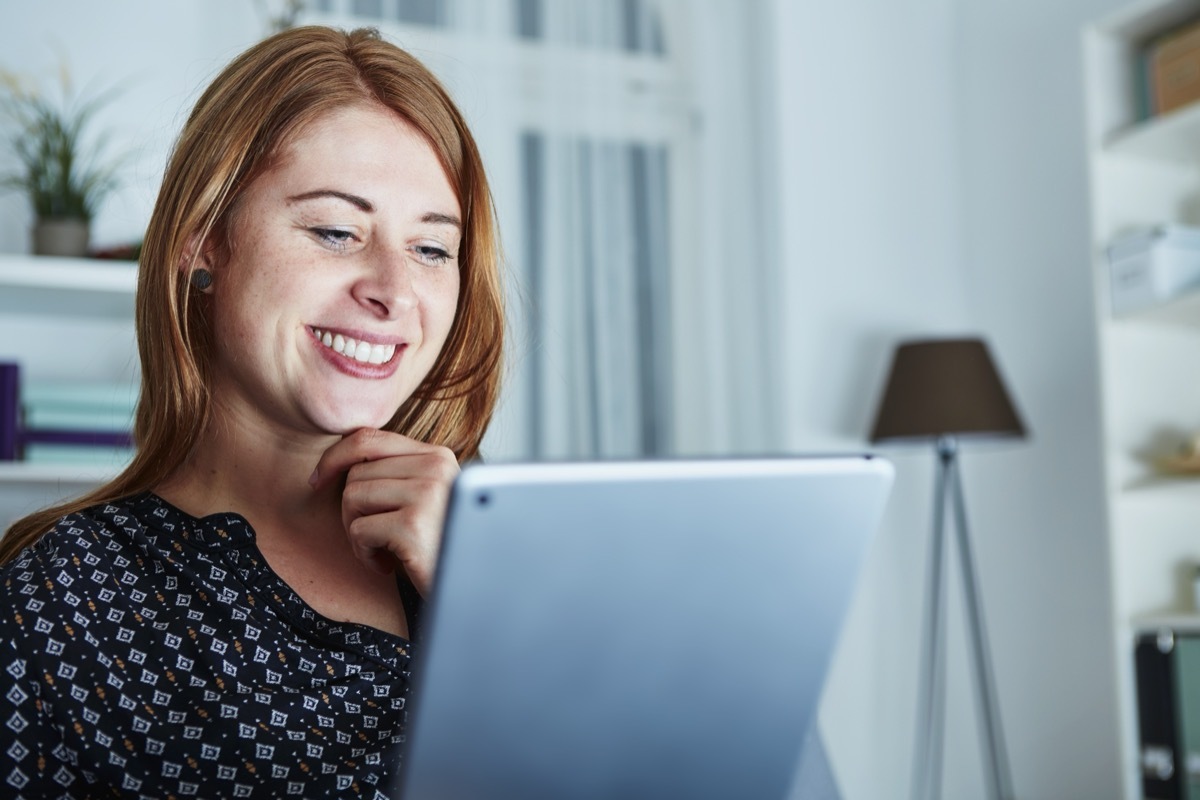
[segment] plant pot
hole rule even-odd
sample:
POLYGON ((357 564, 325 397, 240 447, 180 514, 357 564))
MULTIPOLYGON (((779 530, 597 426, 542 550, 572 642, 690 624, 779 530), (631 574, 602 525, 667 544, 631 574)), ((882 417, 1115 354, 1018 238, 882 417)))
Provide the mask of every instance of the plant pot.
POLYGON ((74 257, 83 257, 87 255, 89 240, 89 223, 81 219, 38 219, 33 230, 33 251, 35 255, 74 257))

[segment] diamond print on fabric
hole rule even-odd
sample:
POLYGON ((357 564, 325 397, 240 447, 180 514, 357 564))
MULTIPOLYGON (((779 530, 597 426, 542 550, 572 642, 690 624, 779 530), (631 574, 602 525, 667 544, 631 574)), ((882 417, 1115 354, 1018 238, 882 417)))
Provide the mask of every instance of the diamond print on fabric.
MULTIPOLYGON (((316 613, 267 566, 246 520, 233 513, 194 519, 149 493, 66 517, 52 532, 0 569, 0 754, 0 797, 385 797, 378 787, 387 787, 399 764, 409 687, 411 642, 370 627, 333 621, 316 613)), ((417 609, 420 597, 401 581, 406 608, 417 609)), ((415 637, 419 631, 415 617, 408 622, 415 637)))

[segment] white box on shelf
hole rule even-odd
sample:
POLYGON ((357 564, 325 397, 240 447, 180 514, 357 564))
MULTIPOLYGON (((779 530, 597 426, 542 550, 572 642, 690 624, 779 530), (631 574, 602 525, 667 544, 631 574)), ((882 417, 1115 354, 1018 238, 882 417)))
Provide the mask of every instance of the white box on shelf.
POLYGON ((1124 315, 1147 309, 1200 289, 1200 229, 1176 225, 1163 225, 1126 234, 1114 240, 1107 249, 1110 269, 1112 310, 1114 315, 1124 315))

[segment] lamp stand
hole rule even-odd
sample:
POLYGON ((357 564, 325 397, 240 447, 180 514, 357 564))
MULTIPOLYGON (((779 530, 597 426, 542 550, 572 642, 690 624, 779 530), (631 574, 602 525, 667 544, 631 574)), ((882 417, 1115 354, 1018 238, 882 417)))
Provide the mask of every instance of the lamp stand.
POLYGON ((936 444, 938 460, 936 476, 934 518, 930 552, 928 593, 926 599, 926 626, 923 633, 922 666, 913 778, 913 800, 938 800, 941 790, 945 705, 945 630, 943 566, 946 552, 945 517, 947 501, 952 503, 963 584, 969 638, 975 675, 976 697, 984 740, 985 772, 990 800, 1010 800, 1013 796, 979 594, 977 578, 968 534, 966 514, 957 461, 957 440, 951 436, 940 436, 936 444))

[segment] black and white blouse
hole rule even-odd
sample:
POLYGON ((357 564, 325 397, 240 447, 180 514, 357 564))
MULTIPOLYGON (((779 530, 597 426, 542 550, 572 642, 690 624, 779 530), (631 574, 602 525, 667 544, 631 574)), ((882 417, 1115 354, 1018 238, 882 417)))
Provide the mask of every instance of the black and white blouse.
MULTIPOLYGON (((254 532, 243 517, 230 513, 195 519, 150 493, 65 517, 50 533, 0 570, 0 797, 153 797, 386 797, 404 739, 411 648, 409 641, 364 625, 335 622, 316 613, 270 569, 256 545, 254 532)), ((406 608, 415 609, 420 598, 401 580, 406 608)), ((416 619, 409 619, 410 632, 416 638, 416 619)))

